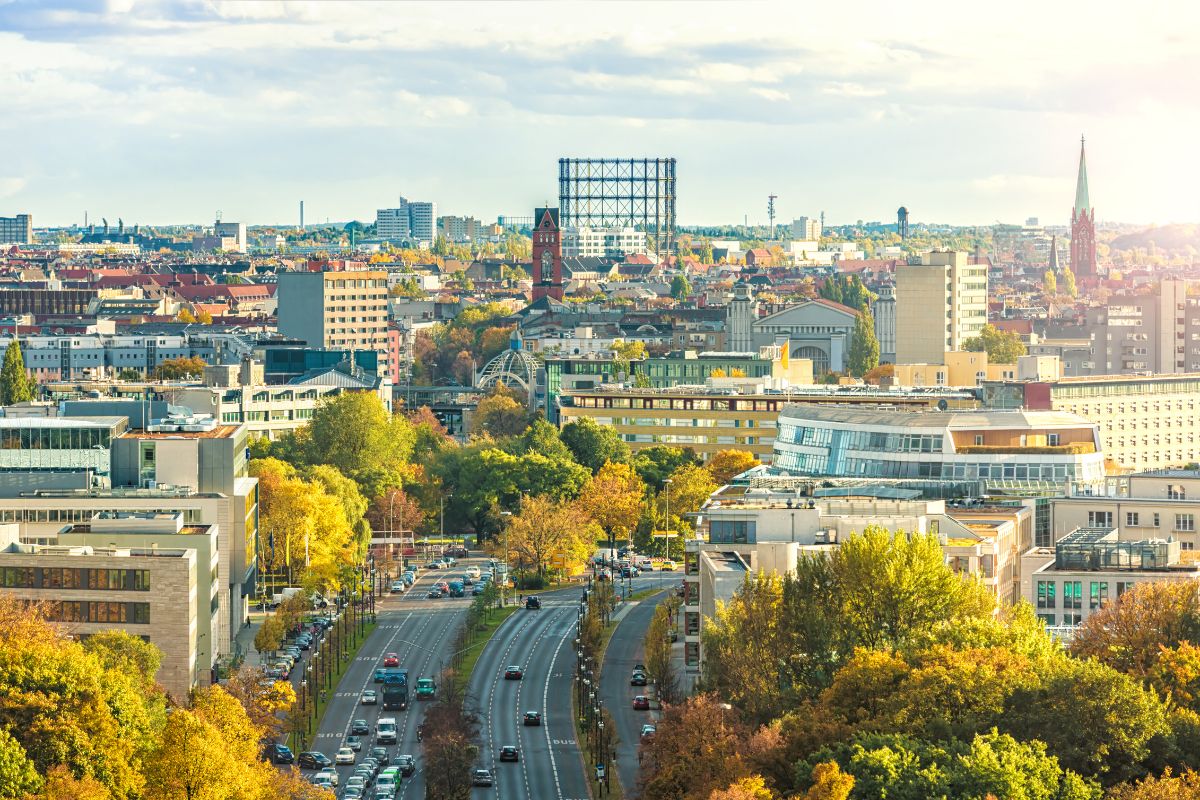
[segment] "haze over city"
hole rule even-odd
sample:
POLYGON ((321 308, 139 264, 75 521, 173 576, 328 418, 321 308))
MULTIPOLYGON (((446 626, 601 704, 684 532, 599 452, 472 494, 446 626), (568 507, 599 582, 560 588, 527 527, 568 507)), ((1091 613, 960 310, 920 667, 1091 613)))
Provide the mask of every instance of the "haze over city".
POLYGON ((680 3, 455 3, 441 3, 53 2, 0 1, 0 131, 10 151, 0 168, 0 204, 36 210, 40 225, 82 223, 84 212, 148 224, 209 221, 216 210, 253 224, 295 222, 297 200, 306 199, 310 221, 368 219, 400 195, 436 198, 444 211, 490 218, 524 211, 555 196, 556 158, 601 153, 678 158, 681 224, 766 223, 765 196, 776 192, 781 219, 824 211, 830 224, 891 218, 905 204, 917 221, 980 225, 1039 217, 1045 225, 1069 221, 1080 134, 1087 136, 1092 195, 1102 221, 1158 223, 1200 221, 1200 162, 1190 156, 1199 116, 1189 76, 1200 74, 1199 10, 1179 3, 1069 5, 1025 2, 975 10, 956 3, 904 4, 680 3))

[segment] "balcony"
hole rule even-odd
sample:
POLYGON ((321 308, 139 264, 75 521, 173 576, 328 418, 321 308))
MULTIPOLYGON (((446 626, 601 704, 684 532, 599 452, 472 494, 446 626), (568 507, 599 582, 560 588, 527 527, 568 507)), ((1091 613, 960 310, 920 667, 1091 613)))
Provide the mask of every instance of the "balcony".
POLYGON ((1054 446, 1048 445, 1043 446, 965 445, 956 447, 956 454, 988 454, 1003 455, 1018 454, 1041 455, 1074 455, 1091 454, 1096 452, 1094 442, 1077 442, 1054 446))

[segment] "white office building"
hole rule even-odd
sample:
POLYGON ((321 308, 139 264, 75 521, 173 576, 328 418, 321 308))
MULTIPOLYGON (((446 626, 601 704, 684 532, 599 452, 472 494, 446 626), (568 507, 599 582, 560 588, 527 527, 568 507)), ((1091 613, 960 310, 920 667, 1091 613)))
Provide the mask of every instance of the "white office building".
POLYGON ((629 227, 615 228, 593 228, 581 226, 564 228, 562 235, 562 248, 563 256, 568 258, 581 257, 600 257, 617 258, 637 254, 650 255, 646 234, 629 227))

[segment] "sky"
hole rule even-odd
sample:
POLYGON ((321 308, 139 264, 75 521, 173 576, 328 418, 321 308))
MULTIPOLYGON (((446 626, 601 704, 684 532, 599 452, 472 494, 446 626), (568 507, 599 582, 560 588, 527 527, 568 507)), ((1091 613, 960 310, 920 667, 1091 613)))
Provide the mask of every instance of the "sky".
POLYGON ((1043 224, 1066 224, 1073 204, 1080 135, 1086 135, 1091 196, 1099 220, 1137 223, 1200 222, 1200 161, 1195 154, 1200 118, 1200 4, 1177 2, 869 2, 633 2, 272 2, 203 0, 0 0, 0 215, 31 212, 37 227, 120 217, 128 224, 203 223, 216 215, 253 224, 297 223, 299 200, 306 200, 306 221, 374 219, 374 209, 393 205, 398 195, 437 202, 442 215, 526 215, 555 197, 558 157, 677 157, 680 219, 684 225, 766 223, 767 195, 776 194, 777 222, 825 211, 827 224, 894 219, 897 206, 907 206, 914 222, 985 224, 1039 218, 1043 224))

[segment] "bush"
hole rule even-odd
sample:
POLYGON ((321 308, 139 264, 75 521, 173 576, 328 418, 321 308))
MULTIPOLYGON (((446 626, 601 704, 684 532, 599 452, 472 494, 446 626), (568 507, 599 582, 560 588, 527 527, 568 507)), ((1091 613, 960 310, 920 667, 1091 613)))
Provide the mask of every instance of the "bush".
POLYGON ((545 589, 548 585, 548 581, 545 575, 535 573, 518 573, 515 575, 514 582, 517 589, 526 590, 540 590, 545 589))

